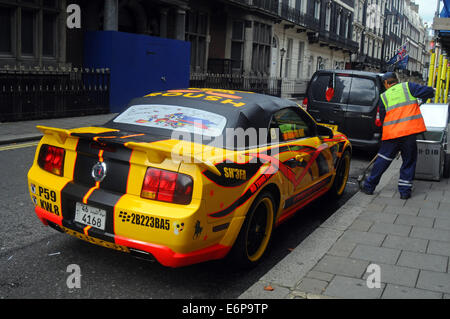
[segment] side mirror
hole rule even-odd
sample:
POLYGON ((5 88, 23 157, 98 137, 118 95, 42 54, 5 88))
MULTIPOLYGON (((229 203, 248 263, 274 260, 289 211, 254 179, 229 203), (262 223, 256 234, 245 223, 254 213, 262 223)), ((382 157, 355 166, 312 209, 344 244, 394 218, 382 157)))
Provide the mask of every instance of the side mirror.
POLYGON ((324 137, 333 138, 334 136, 334 135, 333 131, 329 128, 319 124, 317 126, 317 133, 319 137, 324 137))

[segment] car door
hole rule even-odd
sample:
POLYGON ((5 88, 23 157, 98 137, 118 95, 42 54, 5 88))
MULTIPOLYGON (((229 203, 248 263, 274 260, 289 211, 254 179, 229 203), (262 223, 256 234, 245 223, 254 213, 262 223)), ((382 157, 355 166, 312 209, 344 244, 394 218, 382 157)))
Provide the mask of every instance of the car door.
POLYGON ((352 78, 350 74, 325 72, 318 72, 313 78, 309 87, 308 94, 308 112, 320 123, 336 125, 338 130, 342 131, 345 123, 345 114, 347 107, 352 78), (334 87, 334 94, 330 100, 326 93, 328 88, 334 87))
POLYGON ((323 192, 332 174, 332 156, 329 148, 316 134, 316 129, 314 121, 302 109, 295 107, 290 107, 281 110, 274 114, 272 127, 276 127, 280 133, 280 138, 284 143, 288 142, 289 149, 284 152, 283 158, 280 162, 280 169, 289 184, 289 192, 283 208, 286 214, 290 214, 293 209, 307 203, 318 195, 323 192))
POLYGON ((345 113, 345 122, 343 132, 351 139, 355 139, 368 140, 372 139, 376 129, 375 122, 377 109, 377 105, 379 101, 380 92, 374 78, 359 76, 354 76, 352 80, 347 109, 345 113))

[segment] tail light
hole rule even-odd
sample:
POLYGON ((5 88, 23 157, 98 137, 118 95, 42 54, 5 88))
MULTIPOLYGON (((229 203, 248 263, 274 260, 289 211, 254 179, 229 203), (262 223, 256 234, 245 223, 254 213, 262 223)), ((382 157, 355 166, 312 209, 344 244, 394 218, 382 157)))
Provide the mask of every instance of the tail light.
POLYGON ((193 185, 193 181, 190 176, 169 171, 152 168, 148 168, 145 176, 141 193, 142 198, 150 199, 160 201, 186 205, 190 203, 192 198, 193 185))
POLYGON ((308 103, 308 98, 305 98, 302 103, 302 107, 307 111, 308 103))
POLYGON ((375 122, 375 124, 377 127, 381 127, 382 125, 381 119, 380 116, 380 110, 378 106, 377 110, 375 122))
POLYGON ((40 150, 38 161, 39 166, 43 169, 49 172, 59 176, 63 176, 63 170, 65 151, 63 148, 47 145, 43 145, 40 150))

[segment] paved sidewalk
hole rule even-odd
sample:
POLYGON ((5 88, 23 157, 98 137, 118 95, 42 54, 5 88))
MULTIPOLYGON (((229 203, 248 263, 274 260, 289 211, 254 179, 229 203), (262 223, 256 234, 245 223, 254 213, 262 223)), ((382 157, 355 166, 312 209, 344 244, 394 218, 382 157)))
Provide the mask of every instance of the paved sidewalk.
POLYGON ((406 201, 401 200, 397 190, 397 185, 401 160, 396 160, 387 171, 373 196, 366 195, 360 192, 353 197, 295 249, 238 298, 248 299, 345 298, 366 299, 419 298, 450 299, 450 181, 444 178, 440 182, 422 181, 414 181, 413 197, 406 201), (371 264, 379 265, 381 277, 381 288, 368 289, 367 278, 374 271, 366 272, 371 264), (270 291, 263 288, 270 285, 274 290, 270 291))
POLYGON ((118 114, 103 114, 99 115, 94 115, 78 117, 61 118, 53 119, 45 119, 29 121, 11 122, 0 122, 0 144, 6 144, 24 142, 28 141, 39 140, 42 136, 41 132, 36 127, 37 125, 69 129, 79 127, 83 127, 95 125, 102 125, 118 114))

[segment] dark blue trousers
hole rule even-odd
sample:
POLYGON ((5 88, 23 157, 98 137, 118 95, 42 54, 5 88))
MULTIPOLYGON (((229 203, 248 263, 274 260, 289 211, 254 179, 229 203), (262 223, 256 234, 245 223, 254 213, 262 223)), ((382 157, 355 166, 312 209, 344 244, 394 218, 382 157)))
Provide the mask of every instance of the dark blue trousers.
POLYGON ((416 134, 395 139, 383 141, 379 150, 378 157, 375 162, 370 175, 366 180, 364 184, 364 188, 369 191, 373 192, 378 184, 383 174, 387 169, 395 158, 396 155, 400 150, 403 162, 400 171, 400 176, 398 184, 398 188, 401 195, 410 195, 411 193, 417 162, 417 151, 416 134))

